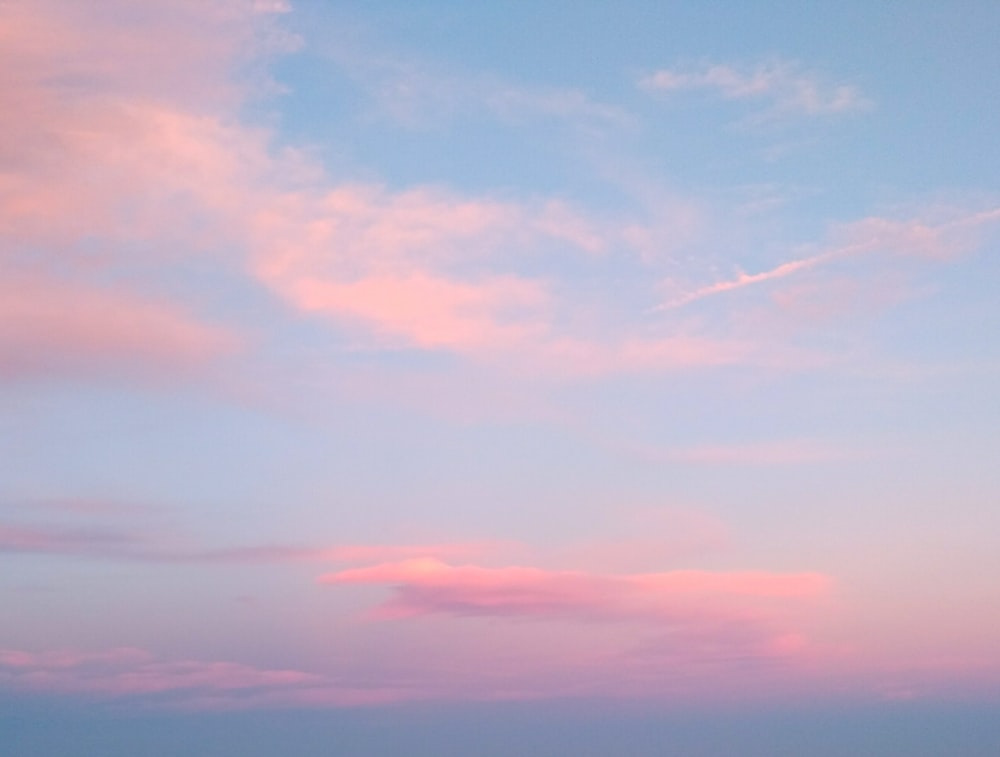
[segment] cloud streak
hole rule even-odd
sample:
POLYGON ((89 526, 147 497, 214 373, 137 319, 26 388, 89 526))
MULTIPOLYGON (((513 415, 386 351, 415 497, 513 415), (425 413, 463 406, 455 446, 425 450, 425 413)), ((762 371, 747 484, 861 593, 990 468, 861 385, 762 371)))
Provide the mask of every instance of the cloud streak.
POLYGON ((815 74, 805 71, 797 64, 786 61, 771 61, 751 67, 736 67, 723 64, 712 64, 690 69, 660 69, 640 79, 639 87, 647 91, 664 94, 695 90, 711 91, 728 100, 756 100, 770 102, 773 115, 796 114, 814 116, 855 111, 870 106, 869 101, 853 86, 845 84, 828 85, 815 74))
POLYGON ((735 656, 758 659, 801 652, 810 647, 804 636, 795 628, 794 618, 831 592, 831 579, 818 573, 782 574, 759 572, 714 572, 689 570, 621 575, 549 570, 518 566, 489 568, 475 565, 452 565, 432 557, 344 570, 320 576, 319 581, 330 586, 385 585, 392 587, 392 597, 377 608, 373 617, 385 620, 437 616, 599 624, 644 628, 668 635, 670 641, 648 642, 681 665, 712 659, 723 660, 735 656))
POLYGON ((1000 209, 989 209, 984 211, 960 214, 957 218, 935 223, 914 219, 904 221, 875 217, 843 225, 834 231, 834 236, 843 242, 815 255, 788 261, 766 270, 751 275, 739 270, 735 278, 700 287, 655 307, 652 312, 676 309, 706 298, 791 277, 804 271, 821 267, 836 260, 877 253, 931 260, 947 260, 972 246, 967 234, 981 227, 1000 221, 1000 209))
MULTIPOLYGON (((0 553, 12 553, 83 557, 95 559, 159 563, 239 565, 276 565, 298 563, 352 563, 420 558, 461 559, 476 558, 517 547, 514 543, 491 541, 412 544, 336 544, 328 546, 310 546, 286 544, 260 544, 237 547, 204 548, 173 544, 150 533, 81 524, 61 525, 0 521, 0 553)), ((79 512, 89 516, 94 512, 89 508, 79 512)))
POLYGON ((382 608, 391 615, 415 615, 441 613, 460 615, 558 616, 565 615, 580 618, 639 618, 656 619, 668 617, 675 602, 715 597, 808 599, 822 596, 830 590, 830 579, 819 574, 776 574, 756 572, 719 573, 692 571, 627 575, 595 575, 572 571, 551 571, 528 567, 487 568, 473 565, 453 566, 432 557, 346 570, 321 576, 318 581, 325 584, 388 584, 394 586, 395 596, 382 608))
POLYGON ((435 66, 414 58, 372 51, 378 47, 377 40, 367 39, 360 44, 356 36, 339 38, 322 49, 323 54, 360 87, 381 113, 403 126, 417 129, 484 113, 513 125, 535 124, 539 122, 554 121, 570 129, 581 128, 589 132, 629 129, 637 125, 633 115, 617 105, 595 99, 579 88, 535 86, 521 83, 495 75, 484 75, 435 66))
POLYGON ((227 710, 269 707, 352 706, 382 704, 407 697, 405 692, 372 687, 345 685, 328 676, 289 669, 272 669, 226 661, 182 660, 162 659, 143 649, 122 647, 98 652, 67 650, 32 652, 20 650, 0 650, 0 688, 22 693, 71 696, 117 704, 126 703, 136 706, 204 710, 227 710))

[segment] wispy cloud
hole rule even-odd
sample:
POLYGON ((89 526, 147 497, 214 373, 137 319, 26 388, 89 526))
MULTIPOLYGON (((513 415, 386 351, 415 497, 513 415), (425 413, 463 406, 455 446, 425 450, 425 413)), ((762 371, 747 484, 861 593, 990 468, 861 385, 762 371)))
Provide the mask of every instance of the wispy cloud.
MULTIPOLYGON (((204 318, 205 302, 176 302, 177 283, 206 268, 236 289, 263 285, 298 316, 322 316, 335 334, 362 348, 432 350, 510 367, 564 376, 671 369, 739 361, 745 347, 680 333, 639 335, 609 323, 599 337, 584 332, 582 312, 594 309, 569 282, 609 253, 627 260, 642 233, 642 218, 608 219, 556 197, 507 198, 477 197, 428 186, 399 189, 333 180, 307 153, 273 147, 269 130, 243 124, 236 113, 248 95, 233 72, 251 58, 269 54, 259 39, 269 27, 249 5, 237 3, 183 45, 192 56, 169 56, 158 47, 125 46, 115 66, 110 65, 103 38, 116 50, 129 35, 116 35, 113 24, 83 16, 78 26, 19 3, 15 21, 33 32, 5 52, 8 70, 20 72, 0 98, 7 101, 0 124, 25 135, 25 149, 0 183, 0 264, 13 290, 0 307, 0 377, 168 375, 208 364, 246 341, 224 308, 214 307, 211 322, 204 318), (39 40, 49 33, 75 53, 71 60, 56 55, 39 40), (84 69, 86 86, 71 87, 65 82, 84 69), (131 72, 152 69, 148 82, 131 72), (197 65, 213 73, 198 80, 197 65)), ((568 117, 590 110, 586 98, 574 93, 538 94, 505 87, 491 93, 500 109, 534 108, 568 117)), ((193 3, 175 9, 182 18, 198 12, 193 3)), ((155 4, 143 11, 158 20, 164 9, 155 4)))
POLYGON ((696 289, 656 307, 654 311, 665 310, 677 308, 708 297, 761 283, 784 278, 800 271, 817 266, 844 253, 840 249, 811 257, 785 262, 771 269, 753 274, 749 274, 739 271, 734 279, 727 280, 696 289))
MULTIPOLYGON (((164 563, 274 565, 294 563, 338 563, 345 564, 417 558, 446 559, 477 558, 516 547, 513 543, 484 540, 478 541, 411 544, 333 544, 321 546, 269 543, 229 547, 209 547, 189 544, 190 540, 171 539, 150 531, 130 530, 109 525, 73 522, 67 524, 33 523, 0 520, 0 553, 14 553, 81 557, 104 560, 164 563)), ((92 511, 88 509, 73 514, 92 515, 92 511)))
POLYGON ((149 554, 150 559, 185 562, 248 564, 276 564, 296 562, 353 564, 377 560, 400 560, 420 558, 445 559, 473 558, 512 548, 513 544, 487 541, 429 544, 346 544, 323 547, 310 547, 286 545, 261 545, 242 547, 160 552, 149 554))
MULTIPOLYGON (((329 328, 331 340, 346 349, 427 351, 451 354, 505 373, 573 378, 697 369, 771 361, 758 334, 706 330, 700 323, 646 319, 647 306, 657 295, 648 251, 671 233, 656 223, 662 207, 613 216, 557 197, 475 195, 425 185, 397 188, 333 177, 305 151, 277 147, 270 130, 241 120, 239 107, 268 86, 253 64, 293 44, 253 4, 232 1, 202 12, 198 3, 144 6, 142 14, 123 14, 129 24, 153 24, 165 34, 149 47, 128 42, 144 35, 119 33, 114 16, 48 12, 62 5, 15 3, 3 8, 17 41, 0 52, 6 70, 18 72, 0 85, 0 124, 22 144, 0 182, 0 270, 8 284, 0 296, 0 379, 51 377, 164 376, 189 373, 251 342, 222 301, 177 300, 177 293, 205 290, 190 283, 204 271, 242 291, 263 289, 286 307, 289 319, 319 319, 329 328), (184 38, 185 57, 171 52, 186 26, 200 30, 184 38)), ((642 85, 655 90, 709 89, 736 100, 759 98, 805 112, 830 112, 859 105, 859 96, 846 85, 830 88, 793 64, 776 62, 745 70, 724 66, 652 73, 642 85)), ((964 229, 868 219, 856 225, 846 241, 765 269, 682 291, 654 309, 665 311, 728 292, 774 282, 878 246, 918 248, 928 255, 943 255, 964 229)), ((614 113, 575 91, 534 91, 498 84, 479 92, 477 83, 445 80, 434 86, 484 98, 495 111, 524 109, 593 121, 613 121, 614 113)), ((391 80, 398 65, 374 76, 391 80)))
POLYGON ((726 99, 760 101, 768 103, 772 114, 798 114, 810 116, 840 113, 862 109, 871 104, 854 86, 846 84, 828 84, 817 75, 792 62, 777 60, 750 66, 739 67, 722 64, 712 64, 691 68, 660 69, 640 79, 639 86, 648 91, 666 94, 684 91, 705 90, 713 92, 726 99))
POLYGON ((790 277, 807 270, 821 267, 833 261, 862 255, 881 254, 937 260, 948 260, 973 246, 968 235, 981 227, 1000 221, 1000 209, 988 209, 983 211, 952 213, 952 219, 934 222, 918 218, 906 220, 873 217, 841 225, 833 230, 831 236, 838 242, 815 254, 784 262, 772 268, 753 274, 738 271, 736 277, 691 290, 656 307, 654 311, 670 310, 713 296, 790 277))
POLYGON ((326 317, 337 328, 374 347, 447 351, 510 370, 524 369, 562 376, 589 376, 623 372, 660 371, 739 362, 751 356, 753 345, 677 332, 661 335, 640 335, 619 327, 601 339, 572 329, 580 311, 591 307, 559 276, 542 277, 524 270, 526 261, 571 254, 572 268, 585 271, 604 250, 620 253, 635 225, 593 223, 580 211, 557 201, 521 202, 466 198, 425 187, 392 193, 376 187, 355 185, 285 194, 263 205, 253 219, 252 245, 254 274, 297 309, 326 317))
POLYGON ((116 530, 84 527, 41 526, 28 524, 0 523, 0 553, 7 552, 96 556, 121 556, 129 554, 143 545, 143 540, 134 535, 116 530))
POLYGON ((509 124, 537 125, 541 121, 554 121, 570 129, 618 131, 636 126, 636 118, 621 106, 597 99, 580 88, 527 84, 497 75, 450 68, 428 60, 402 56, 396 52, 380 51, 378 41, 361 32, 360 41, 355 28, 353 36, 335 36, 335 42, 322 48, 325 57, 337 65, 340 72, 353 80, 381 114, 404 126, 420 128, 449 122, 472 115, 486 113, 509 124))
POLYGON ((96 652, 65 650, 34 652, 19 650, 0 650, 0 688, 25 693, 84 697, 112 703, 125 703, 141 706, 206 710, 301 706, 353 706, 385 703, 408 697, 405 692, 371 686, 344 684, 329 676, 288 669, 271 669, 227 661, 181 660, 162 659, 143 649, 125 647, 96 652))
POLYGON ((148 275, 184 247, 203 251, 212 235, 203 212, 183 189, 211 156, 195 147, 182 124, 218 125, 218 113, 243 99, 250 80, 234 83, 249 48, 266 49, 265 15, 239 0, 214 3, 145 3, 142 8, 111 0, 99 14, 76 4, 43 0, 37 3, 5 2, 0 10, 0 68, 8 72, 0 82, 0 128, 7 135, 0 153, 6 168, 0 178, 0 340, 0 379, 118 376, 166 376, 204 363, 235 346, 234 329, 204 323, 194 310, 156 291, 160 277, 148 275), (132 266, 132 276, 114 276, 124 265, 132 266))
POLYGON ((238 348, 241 338, 230 329, 202 323, 172 303, 140 297, 127 291, 67 284, 35 277, 28 279, 9 277, 0 285, 0 381, 75 376, 119 376, 157 378, 182 375, 238 348))

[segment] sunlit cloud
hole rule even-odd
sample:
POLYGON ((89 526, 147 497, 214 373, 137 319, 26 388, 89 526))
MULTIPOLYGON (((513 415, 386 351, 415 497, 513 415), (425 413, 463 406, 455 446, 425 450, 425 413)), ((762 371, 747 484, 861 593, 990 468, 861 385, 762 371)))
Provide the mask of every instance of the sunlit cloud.
MULTIPOLYGON (((732 655, 762 658, 805 650, 809 645, 790 619, 830 593, 830 578, 814 573, 717 572, 681 570, 660 573, 614 575, 518 566, 490 568, 473 565, 452 565, 432 557, 344 570, 320 576, 320 583, 337 586, 374 584, 391 586, 393 594, 372 616, 383 620, 441 616, 462 618, 531 619, 540 622, 565 621, 581 624, 618 624, 670 632, 670 656, 688 662, 710 658, 726 659, 732 655)), ((633 654, 627 643, 617 654, 633 654)))
POLYGON ((322 576, 319 581, 329 584, 388 584, 396 587, 396 595, 384 608, 389 615, 416 615, 439 612, 458 615, 489 615, 532 616, 567 615, 579 618, 626 618, 669 619, 675 603, 683 604, 684 598, 750 597, 814 598, 825 594, 830 588, 829 578, 816 574, 718 573, 687 571, 619 576, 589 574, 572 571, 551 571, 527 567, 485 568, 473 565, 453 566, 433 558, 421 559, 346 570, 322 576))

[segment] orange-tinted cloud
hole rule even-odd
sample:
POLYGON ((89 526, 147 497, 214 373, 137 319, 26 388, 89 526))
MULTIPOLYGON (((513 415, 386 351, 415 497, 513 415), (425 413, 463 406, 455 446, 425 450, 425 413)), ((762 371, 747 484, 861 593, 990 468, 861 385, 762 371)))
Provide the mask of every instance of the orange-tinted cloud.
POLYGON ((321 583, 337 586, 387 585, 393 593, 372 615, 380 619, 447 617, 492 619, 491 634, 497 634, 497 619, 530 620, 539 625, 538 637, 524 641, 527 659, 542 655, 555 668, 551 680, 541 681, 527 672, 519 674, 525 690, 550 691, 576 668, 588 670, 579 686, 591 693, 661 695, 676 688, 658 677, 669 671, 711 669, 723 676, 737 673, 732 660, 754 661, 765 666, 783 666, 815 657, 818 649, 802 629, 807 617, 831 591, 831 579, 816 573, 719 572, 684 570, 659 573, 603 574, 515 566, 490 568, 473 565, 452 565, 430 557, 338 571, 319 577, 321 583), (560 650, 557 642, 569 627, 578 643, 576 651, 560 650))

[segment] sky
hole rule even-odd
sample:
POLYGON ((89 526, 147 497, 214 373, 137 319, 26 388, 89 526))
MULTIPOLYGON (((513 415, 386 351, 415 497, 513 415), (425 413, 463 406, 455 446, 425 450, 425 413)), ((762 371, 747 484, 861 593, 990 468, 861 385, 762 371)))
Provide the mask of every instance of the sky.
POLYGON ((1000 190, 999 7, 996 3, 568 2, 185 0, 0 0, 0 724, 18 757, 382 755, 997 755, 1000 745, 1000 541, 1000 190))

